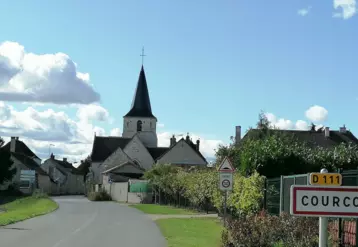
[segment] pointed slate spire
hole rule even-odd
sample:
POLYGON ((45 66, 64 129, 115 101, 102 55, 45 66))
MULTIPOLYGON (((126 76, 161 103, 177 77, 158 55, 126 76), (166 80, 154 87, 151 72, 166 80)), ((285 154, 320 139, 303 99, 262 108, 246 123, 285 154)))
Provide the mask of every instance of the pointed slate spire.
POLYGON ((156 118, 152 113, 150 99, 147 84, 144 70, 143 65, 142 65, 136 89, 130 111, 123 117, 151 117, 156 118))

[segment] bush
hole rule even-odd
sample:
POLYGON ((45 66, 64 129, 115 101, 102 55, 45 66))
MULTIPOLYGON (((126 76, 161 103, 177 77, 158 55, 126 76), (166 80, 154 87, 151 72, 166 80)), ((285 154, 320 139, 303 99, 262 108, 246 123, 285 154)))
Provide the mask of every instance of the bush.
POLYGON ((48 198, 48 194, 45 193, 37 189, 38 190, 36 190, 32 193, 32 197, 37 198, 48 198))
POLYGON ((13 196, 17 197, 25 195, 19 190, 19 186, 15 183, 11 184, 10 184, 6 190, 2 191, 0 191, 0 195, 5 196, 13 196))
MULTIPOLYGON (((222 212, 223 202, 223 193, 218 189, 219 177, 219 173, 214 169, 198 169, 188 170, 166 164, 157 164, 150 170, 145 173, 145 177, 156 192, 162 193, 166 200, 175 204, 180 204, 180 198, 183 198, 190 205, 197 209, 205 209, 206 212, 213 209, 222 212)), ((255 172, 250 177, 246 177, 235 171, 233 185, 233 191, 229 194, 227 202, 227 207, 232 214, 238 214, 257 213, 260 209, 263 197, 264 178, 255 172)))
POLYGON ((225 245, 239 247, 239 246, 254 247, 260 246, 261 247, 270 247, 274 246, 287 247, 314 247, 318 246, 318 219, 314 218, 297 217, 293 217, 283 213, 281 216, 271 216, 264 214, 252 215, 240 216, 236 219, 230 220, 228 222, 228 234, 223 232, 222 240, 226 242, 225 245))
POLYGON ((88 199, 92 201, 111 201, 112 199, 110 195, 105 191, 101 191, 99 192, 89 192, 88 195, 88 199))

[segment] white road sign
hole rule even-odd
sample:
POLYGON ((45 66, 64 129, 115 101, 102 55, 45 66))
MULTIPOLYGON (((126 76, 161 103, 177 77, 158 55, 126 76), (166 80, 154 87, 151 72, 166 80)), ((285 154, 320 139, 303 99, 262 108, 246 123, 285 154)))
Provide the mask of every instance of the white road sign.
POLYGON ((291 187, 291 193, 290 212, 292 215, 303 216, 328 217, 358 217, 358 187, 348 186, 332 187, 293 185, 291 187))
POLYGON ((35 170, 20 170, 20 180, 23 181, 35 181, 35 174, 36 174, 35 170))
POLYGON ((233 188, 233 174, 231 173, 220 173, 219 186, 220 190, 225 191, 231 191, 233 188))
POLYGON ((220 165, 219 170, 218 168, 219 172, 234 172, 235 170, 229 159, 230 158, 225 157, 221 164, 220 165))

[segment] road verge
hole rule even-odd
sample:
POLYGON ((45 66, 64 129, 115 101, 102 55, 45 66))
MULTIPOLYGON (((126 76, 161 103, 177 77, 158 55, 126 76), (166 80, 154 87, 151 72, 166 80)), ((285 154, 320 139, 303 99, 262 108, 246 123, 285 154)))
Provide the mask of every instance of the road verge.
POLYGON ((4 204, 0 206, 3 211, 0 215, 0 226, 4 226, 35 217, 49 213, 57 209, 58 208, 58 204, 46 196, 31 196, 27 197, 22 197, 15 200, 11 202, 4 204))

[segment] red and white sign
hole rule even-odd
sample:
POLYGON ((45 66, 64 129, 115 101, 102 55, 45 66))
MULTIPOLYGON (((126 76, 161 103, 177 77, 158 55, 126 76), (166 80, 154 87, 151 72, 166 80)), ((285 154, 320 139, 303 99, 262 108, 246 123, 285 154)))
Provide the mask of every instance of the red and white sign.
POLYGON ((358 217, 358 187, 349 186, 329 187, 314 186, 292 185, 291 188, 290 212, 292 215, 303 216, 328 217, 358 217))
POLYGON ((220 172, 234 172, 235 170, 232 164, 228 158, 226 157, 225 157, 220 166, 218 170, 220 172))

